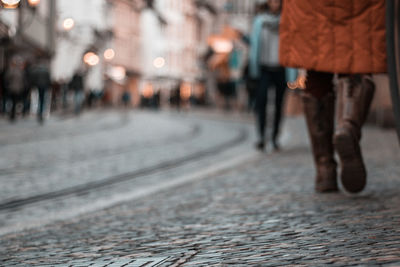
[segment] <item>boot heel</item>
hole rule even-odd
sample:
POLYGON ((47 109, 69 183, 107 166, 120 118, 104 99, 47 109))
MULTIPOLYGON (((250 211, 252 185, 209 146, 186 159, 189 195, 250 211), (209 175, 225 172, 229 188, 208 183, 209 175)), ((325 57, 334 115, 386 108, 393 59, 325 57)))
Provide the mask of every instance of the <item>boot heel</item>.
POLYGON ((351 133, 346 133, 346 131, 341 131, 335 135, 334 142, 335 147, 340 159, 341 163, 341 181, 344 188, 348 191, 352 193, 356 193, 361 192, 364 188, 366 184, 366 171, 358 141, 353 137, 351 133))
POLYGON ((356 146, 354 143, 353 137, 349 134, 342 131, 343 132, 337 133, 335 134, 334 141, 334 145, 338 154, 339 154, 341 160, 346 161, 351 161, 354 156, 356 148, 356 146))

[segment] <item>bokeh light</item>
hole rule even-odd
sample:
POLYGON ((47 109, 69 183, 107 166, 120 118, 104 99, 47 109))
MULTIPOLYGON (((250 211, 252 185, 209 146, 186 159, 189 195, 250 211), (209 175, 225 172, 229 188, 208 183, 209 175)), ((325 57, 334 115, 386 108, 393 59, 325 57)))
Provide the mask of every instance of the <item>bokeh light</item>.
POLYGON ((126 75, 126 69, 124 67, 120 66, 113 66, 115 67, 111 67, 110 71, 110 75, 113 79, 117 81, 121 81, 125 79, 126 75))
POLYGON ((148 99, 152 97, 153 97, 154 93, 153 86, 151 83, 147 83, 144 87, 142 93, 143 97, 147 98, 148 99))
POLYGON ((99 59, 99 58, 96 54, 92 52, 89 52, 85 54, 83 59, 85 63, 89 65, 90 66, 94 66, 98 64, 100 60, 99 59))
POLYGON ((191 84, 186 82, 181 85, 180 96, 183 100, 188 100, 191 96, 191 84))
POLYGON ((38 5, 39 4, 41 0, 28 0, 29 5, 34 7, 38 5))
POLYGON ((108 61, 109 61, 113 59, 114 59, 115 55, 115 51, 113 49, 109 48, 110 49, 106 49, 104 53, 104 58, 108 61))
POLYGON ((17 8, 20 2, 20 0, 1 0, 2 3, 4 8, 11 9, 17 8))
POLYGON ((73 19, 72 18, 68 18, 63 21, 63 26, 64 30, 68 31, 72 29, 74 27, 75 23, 73 19))
POLYGON ((153 63, 154 67, 159 68, 160 68, 164 67, 165 63, 165 59, 161 57, 156 57, 158 58, 154 59, 153 63))
POLYGON ((224 39, 220 38, 222 39, 217 39, 213 44, 212 46, 213 50, 217 53, 229 53, 232 51, 233 47, 232 41, 224 39))

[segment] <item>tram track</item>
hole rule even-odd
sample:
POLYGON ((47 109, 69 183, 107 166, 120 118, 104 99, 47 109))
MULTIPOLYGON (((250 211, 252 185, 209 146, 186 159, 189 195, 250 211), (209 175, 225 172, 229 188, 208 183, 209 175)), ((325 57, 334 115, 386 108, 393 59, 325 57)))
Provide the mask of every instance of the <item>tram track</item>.
MULTIPOLYGON (((137 149, 143 147, 153 147, 162 144, 170 144, 183 141, 189 140, 201 134, 201 129, 200 125, 196 124, 191 126, 189 131, 183 135, 174 135, 170 137, 161 140, 142 142, 139 146, 137 142, 131 143, 123 147, 116 150, 110 151, 94 151, 98 155, 97 159, 120 155, 127 153, 133 149, 137 149)), ((40 164, 35 163, 31 165, 26 165, 17 169, 19 170, 14 170, 14 167, 4 168, 0 168, 0 177, 18 172, 25 171, 32 171, 38 169, 46 169, 53 168, 55 163, 56 165, 60 160, 56 159, 52 161, 47 161, 40 164)), ((61 163, 66 164, 72 164, 83 161, 91 157, 86 155, 78 155, 73 158, 67 161, 61 161, 61 163)))
POLYGON ((188 155, 165 161, 155 165, 130 172, 108 177, 97 181, 93 181, 79 185, 74 186, 63 189, 53 191, 35 195, 22 198, 11 199, 0 203, 0 211, 14 210, 37 203, 75 195, 79 195, 89 193, 95 190, 105 188, 113 185, 156 173, 180 167, 191 162, 205 158, 205 157, 221 153, 244 142, 248 139, 248 132, 244 129, 239 129, 237 134, 229 140, 213 147, 192 153, 188 155))
MULTIPOLYGON (((65 136, 65 134, 60 136, 57 132, 50 132, 52 133, 47 133, 43 135, 41 134, 36 140, 31 140, 29 136, 24 135, 19 137, 18 140, 2 140, 0 137, 0 146, 4 147, 7 146, 23 145, 42 142, 55 141, 65 136)), ((92 127, 83 129, 79 132, 69 132, 68 135, 69 137, 88 136, 94 133, 109 131, 110 129, 117 130, 124 128, 127 125, 125 121, 119 120, 121 121, 109 121, 94 128, 92 127)), ((64 130, 66 132, 72 128, 65 127, 64 130)), ((43 129, 41 128, 36 128, 37 132, 43 129)), ((77 117, 72 117, 75 119, 77 117)), ((32 129, 27 129, 30 130, 32 129)))

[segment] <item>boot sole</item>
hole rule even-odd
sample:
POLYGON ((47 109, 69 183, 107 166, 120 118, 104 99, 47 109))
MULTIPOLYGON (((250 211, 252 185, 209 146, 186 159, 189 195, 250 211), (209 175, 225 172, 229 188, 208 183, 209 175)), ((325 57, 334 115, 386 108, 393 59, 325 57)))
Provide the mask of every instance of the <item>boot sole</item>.
POLYGON ((319 193, 333 193, 338 192, 338 189, 336 185, 317 185, 315 189, 316 192, 319 193))
POLYGON ((358 142, 354 139, 352 135, 350 134, 341 133, 336 135, 334 141, 335 147, 340 159, 341 163, 341 174, 340 176, 343 187, 348 191, 352 193, 356 193, 361 192, 364 188, 366 184, 366 171, 362 156, 358 142))
POLYGON ((336 192, 338 191, 338 187, 337 186, 336 180, 331 180, 333 181, 321 181, 316 183, 315 187, 315 191, 319 193, 325 193, 336 192))

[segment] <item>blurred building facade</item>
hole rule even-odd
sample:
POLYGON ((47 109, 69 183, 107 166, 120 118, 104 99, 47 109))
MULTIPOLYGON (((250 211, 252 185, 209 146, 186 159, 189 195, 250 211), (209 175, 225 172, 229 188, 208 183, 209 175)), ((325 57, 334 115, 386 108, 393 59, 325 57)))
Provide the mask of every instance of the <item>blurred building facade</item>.
POLYGON ((219 26, 224 25, 229 25, 240 30, 245 33, 249 33, 251 29, 251 25, 256 11, 256 5, 257 1, 251 0, 220 0, 215 2, 217 6, 219 15, 218 17, 219 23, 218 21, 219 26))
POLYGON ((105 87, 106 101, 112 104, 118 104, 124 92, 128 91, 132 97, 131 98, 132 104, 138 105, 138 99, 139 89, 138 84, 142 75, 141 58, 141 50, 140 19, 141 11, 146 3, 142 0, 117 0, 113 1, 109 1, 111 12, 113 37, 110 43, 110 47, 114 52, 114 57, 106 64, 106 80, 107 82, 105 87))
MULTIPOLYGON (((11 100, 5 86, 6 82, 3 79, 7 69, 13 57, 16 56, 19 62, 22 62, 25 71, 30 69, 33 64, 37 64, 40 60, 43 63, 50 64, 50 60, 54 53, 55 49, 55 40, 56 32, 55 28, 56 12, 56 1, 50 0, 42 0, 38 1, 28 0, 22 0, 10 8, 5 8, 4 2, 0 8, 0 104, 1 102, 0 112, 8 112, 12 113, 10 109, 11 100)), ((23 101, 23 109, 25 114, 29 111, 30 103, 30 92, 28 88, 24 88, 24 90, 19 96, 23 101)))
POLYGON ((111 102, 116 105, 124 92, 128 91, 131 96, 131 104, 137 106, 143 97, 152 97, 159 92, 162 97, 168 97, 169 91, 183 81, 194 85, 200 77, 201 71, 198 65, 200 52, 199 45, 202 41, 198 34, 200 25, 197 13, 199 10, 195 0, 180 1, 172 0, 156 0, 152 1, 136 0, 116 0, 111 2, 112 6, 113 30, 114 34, 112 42, 112 46, 115 51, 115 58, 108 63, 108 75, 109 79, 108 88, 111 102), (125 75, 117 75, 125 78, 117 80, 115 76, 116 73, 125 73, 125 75))
POLYGON ((3 68, 9 56, 17 54, 27 60, 32 60, 37 57, 51 57, 55 50, 55 38, 56 2, 51 0, 42 0, 34 5, 29 3, 29 1, 21 1, 18 7, 11 9, 0 8, 0 36, 1 40, 0 45, 0 56, 3 68))
POLYGON ((178 86, 183 85, 191 90, 195 90, 202 78, 203 74, 199 61, 201 54, 205 49, 206 39, 212 29, 205 24, 212 25, 213 16, 208 16, 204 11, 201 18, 199 15, 203 9, 198 1, 192 0, 181 1, 177 0, 156 0, 152 1, 134 0, 117 0, 112 2, 113 7, 114 29, 113 47, 116 54, 115 58, 111 61, 109 68, 114 69, 123 67, 126 71, 126 79, 119 82, 110 77, 112 81, 113 103, 117 102, 123 91, 128 90, 132 96, 131 103, 138 106, 141 97, 151 97, 158 93, 163 97, 168 97, 169 91, 178 86))
POLYGON ((57 0, 58 8, 58 14, 56 24, 57 29, 56 50, 52 64, 52 75, 54 80, 67 83, 73 77, 74 73, 80 71, 86 73, 85 82, 85 91, 101 91, 104 87, 105 60, 103 56, 104 52, 109 46, 112 36, 110 12, 110 6, 107 0, 87 0, 83 1, 75 0, 57 0), (97 56, 98 61, 91 64, 84 63, 84 55, 90 51, 97 56))
POLYGON ((138 106, 140 98, 144 96, 152 96, 158 92, 163 92, 163 96, 167 97, 170 90, 182 86, 186 90, 185 98, 194 94, 204 94, 205 88, 205 81, 207 74, 201 64, 201 59, 207 51, 207 40, 208 36, 221 30, 223 25, 234 22, 237 27, 247 32, 252 9, 251 0, 238 1, 220 0, 216 1, 200 0, 151 0, 89 0, 82 2, 75 0, 58 0, 58 5, 56 50, 52 66, 53 79, 66 82, 80 69, 87 69, 86 90, 105 90, 106 100, 112 104, 119 104, 124 92, 129 92, 131 96, 131 103, 138 106), (90 51, 94 52, 99 58, 99 63, 89 67, 82 60, 84 54, 90 51), (72 19, 74 23, 72 29, 65 30, 63 23, 67 19, 72 19), (113 48, 113 58, 105 59, 103 55, 108 48, 113 48))
MULTIPOLYGON (((201 76, 201 71, 199 65, 199 53, 197 44, 201 43, 199 33, 198 35, 200 24, 197 16, 198 8, 194 0, 181 1, 171 0, 159 0, 154 3, 154 15, 158 18, 159 30, 157 31, 160 36, 160 46, 154 48, 158 54, 154 54, 144 53, 145 57, 143 60, 148 63, 153 63, 147 68, 146 83, 153 83, 156 91, 163 91, 167 92, 176 87, 182 87, 181 96, 186 99, 190 97, 192 91, 197 86, 201 76), (146 58, 147 55, 154 58, 146 58)), ((150 39, 144 41, 144 45, 151 40, 150 39)))

